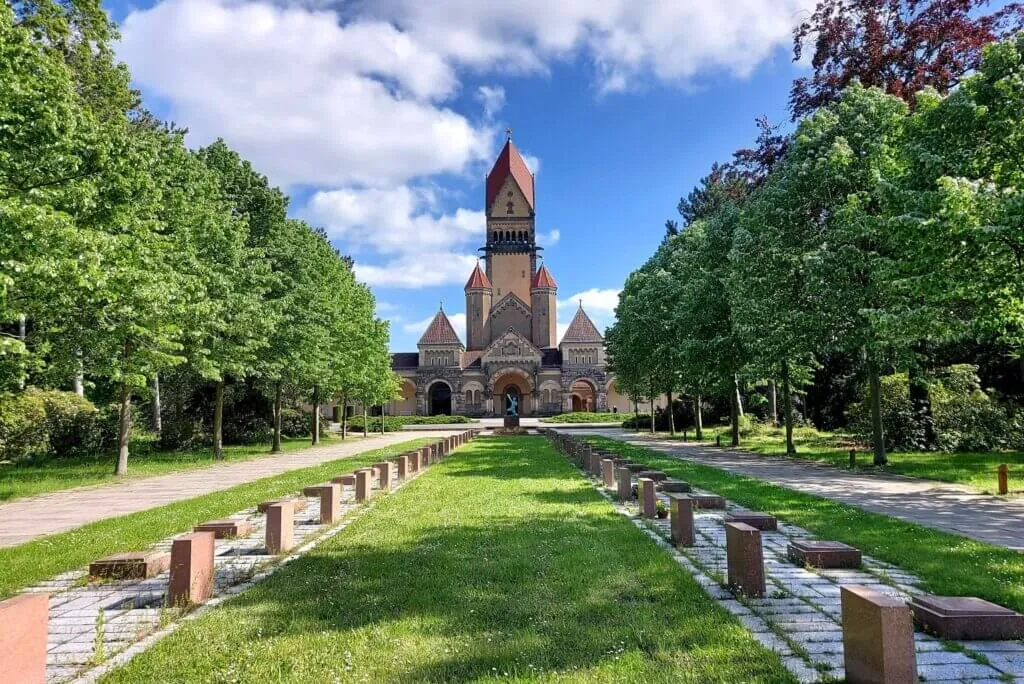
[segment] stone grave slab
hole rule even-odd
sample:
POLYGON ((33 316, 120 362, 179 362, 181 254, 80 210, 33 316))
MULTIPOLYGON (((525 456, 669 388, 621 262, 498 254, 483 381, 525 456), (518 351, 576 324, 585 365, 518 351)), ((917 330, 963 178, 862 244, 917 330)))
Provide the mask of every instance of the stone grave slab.
POLYGON ((648 466, 646 464, 632 463, 624 463, 623 467, 627 468, 631 473, 637 474, 644 471, 648 470, 648 466))
POLYGON ((1024 616, 1008 608, 974 597, 951 597, 922 595, 913 597, 911 605, 915 621, 925 631, 947 640, 1014 640, 1024 638, 1024 616))
POLYGON ((696 507, 704 509, 725 509, 725 501, 723 497, 716 495, 698 494, 694 494, 690 496, 696 507))
POLYGON ((251 523, 243 520, 224 519, 205 522, 192 528, 194 532, 213 532, 217 539, 233 538, 247 536, 252 532, 253 527, 251 523))
POLYGON ((257 508, 258 512, 265 514, 269 506, 279 503, 292 502, 294 511, 300 511, 305 509, 307 505, 306 499, 298 499, 286 498, 284 499, 268 500, 259 504, 257 508))
POLYGON ((692 491, 691 485, 687 482, 679 480, 669 479, 665 479, 658 483, 657 487, 659 491, 666 493, 688 493, 692 491))
POLYGON ((738 593, 751 598, 760 598, 766 594, 766 585, 763 552, 760 533, 758 529, 742 522, 726 522, 727 580, 728 586, 738 593))
POLYGON ((769 514, 756 512, 735 512, 727 515, 724 522, 732 522, 743 523, 756 529, 764 531, 777 529, 777 521, 775 517, 769 514))
POLYGON ((0 650, 0 680, 7 682, 28 682, 41 684, 46 681, 47 639, 49 616, 49 595, 44 593, 31 593, 20 595, 0 602, 0 650))
POLYGON ((119 579, 143 579, 150 578, 168 569, 170 565, 170 556, 169 552, 146 551, 144 552, 128 552, 114 554, 92 562, 89 566, 89 575, 93 577, 99 577, 119 579))
POLYGON ((831 569, 842 568, 856 568, 861 566, 862 558, 861 553, 858 549, 840 542, 830 541, 819 541, 799 539, 794 539, 787 546, 787 556, 792 562, 800 566, 808 566, 831 569))
POLYGON ((355 474, 346 474, 332 478, 331 482, 335 484, 339 484, 343 486, 349 486, 354 487, 356 482, 356 478, 355 474))
POLYGON ((911 613, 904 600, 863 586, 848 585, 841 587, 841 616, 845 675, 848 682, 884 682, 888 684, 909 684, 918 682, 916 658, 911 613))
POLYGON ((660 482, 665 480, 668 478, 667 474, 661 471, 651 470, 641 471, 638 475, 638 477, 650 479, 656 482, 660 482))

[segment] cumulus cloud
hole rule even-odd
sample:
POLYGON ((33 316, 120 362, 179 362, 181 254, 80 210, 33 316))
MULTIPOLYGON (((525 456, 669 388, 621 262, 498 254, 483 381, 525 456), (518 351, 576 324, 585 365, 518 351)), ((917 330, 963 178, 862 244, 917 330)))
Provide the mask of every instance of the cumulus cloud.
POLYGON ((550 247, 558 243, 561 235, 559 230, 556 227, 547 232, 538 232, 537 239, 538 244, 543 247, 550 247))
POLYGON ((559 318, 557 325, 557 336, 560 341, 576 313, 582 300, 584 310, 594 323, 599 332, 603 335, 606 328, 614 322, 614 309, 618 302, 619 289, 606 289, 592 288, 584 291, 579 292, 557 302, 559 318))
POLYGON ((506 99, 505 91, 503 87, 499 86, 485 86, 478 87, 476 98, 482 105, 484 118, 490 120, 504 107, 506 99))
POLYGON ((279 184, 330 185, 359 184, 385 186, 444 172, 462 173, 470 163, 487 158, 493 145, 493 131, 439 104, 456 92, 459 85, 453 65, 444 53, 439 53, 387 22, 357 18, 343 25, 337 13, 226 0, 166 0, 149 9, 133 11, 124 21, 118 55, 130 65, 134 80, 148 92, 170 103, 172 118, 189 127, 191 144, 205 144, 221 136, 279 184))

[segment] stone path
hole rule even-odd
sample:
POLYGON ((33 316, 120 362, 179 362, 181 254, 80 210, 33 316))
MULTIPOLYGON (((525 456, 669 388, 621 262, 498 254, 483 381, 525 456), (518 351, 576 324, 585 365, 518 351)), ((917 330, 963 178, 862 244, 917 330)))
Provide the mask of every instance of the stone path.
MULTIPOLYGON (((638 502, 618 502, 591 473, 580 471, 619 511, 630 518, 690 573, 707 594, 737 618, 761 643, 778 654, 784 664, 801 682, 836 681, 844 678, 840 596, 841 585, 861 585, 908 600, 912 595, 923 594, 918 578, 894 566, 864 555, 862 569, 829 570, 795 565, 787 559, 787 545, 791 539, 813 537, 810 533, 798 527, 780 522, 778 531, 761 531, 767 591, 764 599, 739 598, 726 588, 726 546, 723 519, 727 513, 748 510, 728 502, 726 511, 694 510, 696 544, 689 548, 675 548, 671 541, 670 520, 640 518, 638 502)), ((1019 641, 973 641, 945 642, 920 632, 914 632, 918 672, 923 682, 974 682, 1024 681, 1024 644, 1019 641)), ((668 506, 668 496, 659 492, 657 496, 668 506)))
POLYGON ((242 461, 228 462, 209 467, 140 479, 60 491, 0 504, 0 548, 18 545, 42 536, 67 531, 95 521, 124 515, 225 489, 259 479, 424 437, 441 438, 456 434, 454 430, 446 432, 401 431, 365 440, 356 440, 310 448, 300 451, 242 461))
MULTIPOLYGON (((596 430, 589 433, 604 436, 738 474, 751 476, 799 491, 853 505, 868 510, 944 531, 1017 550, 1024 550, 1024 498, 1003 498, 979 494, 961 486, 895 475, 878 475, 844 470, 826 465, 775 457, 764 456, 655 438, 621 430, 596 430)), ((587 431, 575 430, 570 434, 580 434, 587 431)))

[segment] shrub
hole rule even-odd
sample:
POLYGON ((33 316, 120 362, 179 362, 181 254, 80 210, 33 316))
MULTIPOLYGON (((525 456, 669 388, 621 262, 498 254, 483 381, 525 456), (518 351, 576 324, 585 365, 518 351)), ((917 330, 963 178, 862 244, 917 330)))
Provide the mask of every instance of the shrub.
POLYGON ((47 454, 49 448, 46 429, 46 404, 42 392, 31 388, 22 392, 0 396, 0 460, 11 460, 41 458, 47 454))
POLYGON ((566 424, 587 423, 606 423, 624 420, 628 420, 633 417, 633 413, 591 412, 571 412, 542 418, 540 422, 545 423, 562 423, 566 424))
POLYGON ((1005 448, 1024 448, 1020 425, 1015 425, 1005 410, 981 388, 976 365, 960 364, 943 369, 935 374, 935 380, 930 387, 933 420, 939 449, 949 451, 987 451, 1005 448))
MULTIPOLYGON (((437 416, 385 416, 385 431, 398 431, 405 425, 460 424, 475 422, 473 418, 458 415, 453 416, 441 415, 437 416)), ((349 431, 362 432, 364 427, 363 417, 359 415, 348 418, 347 424, 349 431)), ((380 415, 368 417, 369 432, 379 431, 381 423, 380 415)))
POLYGON ((312 415, 304 411, 290 408, 282 408, 281 415, 281 432, 283 437, 290 438, 304 437, 312 435, 312 415))
MULTIPOLYGON (((71 457, 95 453, 103 448, 105 438, 100 412, 92 402, 71 392, 53 391, 42 391, 46 412, 46 430, 48 437, 48 454, 57 457, 71 457)), ((116 429, 114 436, 116 442, 116 429)))

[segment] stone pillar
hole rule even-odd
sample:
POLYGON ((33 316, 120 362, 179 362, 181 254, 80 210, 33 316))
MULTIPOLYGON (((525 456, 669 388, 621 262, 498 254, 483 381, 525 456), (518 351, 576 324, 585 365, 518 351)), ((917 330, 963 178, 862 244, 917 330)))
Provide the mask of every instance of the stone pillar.
POLYGON ((362 469, 356 472, 356 502, 361 503, 368 501, 372 495, 372 487, 371 478, 374 472, 369 469, 362 469))
POLYGON ((172 606, 186 605, 203 603, 211 597, 214 589, 214 558, 215 532, 194 532, 172 540, 170 575, 168 593, 168 603, 172 606))
POLYGON ((693 501, 689 496, 678 494, 669 494, 670 503, 671 535, 673 542, 680 547, 691 547, 695 545, 695 536, 693 512, 693 501))
POLYGON ((880 682, 888 684, 914 684, 918 682, 911 610, 904 600, 858 585, 841 586, 841 601, 845 675, 847 681, 853 684, 880 682))
POLYGON ((420 466, 420 460, 421 452, 415 451, 408 454, 410 473, 419 471, 420 466))
POLYGON ((41 684, 46 683, 46 666, 48 627, 49 593, 21 594, 0 603, 0 665, 3 671, 2 680, 14 683, 41 684))
POLYGON ((641 505, 641 515, 645 517, 652 518, 656 517, 656 505, 657 499, 655 489, 655 481, 649 478, 640 478, 638 481, 638 488, 641 505))
POLYGON ((615 486, 614 477, 614 461, 609 458, 601 459, 601 466, 603 483, 604 487, 610 489, 615 486))
POLYGON ((618 498, 624 501, 632 500, 632 492, 631 471, 627 468, 621 467, 616 470, 618 489, 618 498))
POLYGON ((304 489, 304 493, 308 496, 317 496, 320 501, 320 520, 321 524, 329 524, 335 522, 340 514, 341 484, 332 482, 331 484, 319 485, 304 489))
POLYGON ((393 464, 389 461, 376 463, 374 467, 378 472, 379 488, 384 491, 390 491, 392 488, 392 468, 393 464))
POLYGON ((402 455, 396 458, 398 471, 397 475, 399 479, 406 479, 409 474, 409 457, 406 455, 402 455))
POLYGON ((294 501, 282 501, 268 505, 266 513, 265 545, 269 554, 278 554, 290 550, 294 544, 294 501))
POLYGON ((425 446, 420 449, 420 457, 418 463, 419 467, 425 467, 430 464, 431 460, 432 450, 432 446, 425 446))
POLYGON ((763 556, 760 531, 744 523, 725 522, 727 553, 728 585, 742 595, 753 598, 762 598, 766 591, 763 556))

